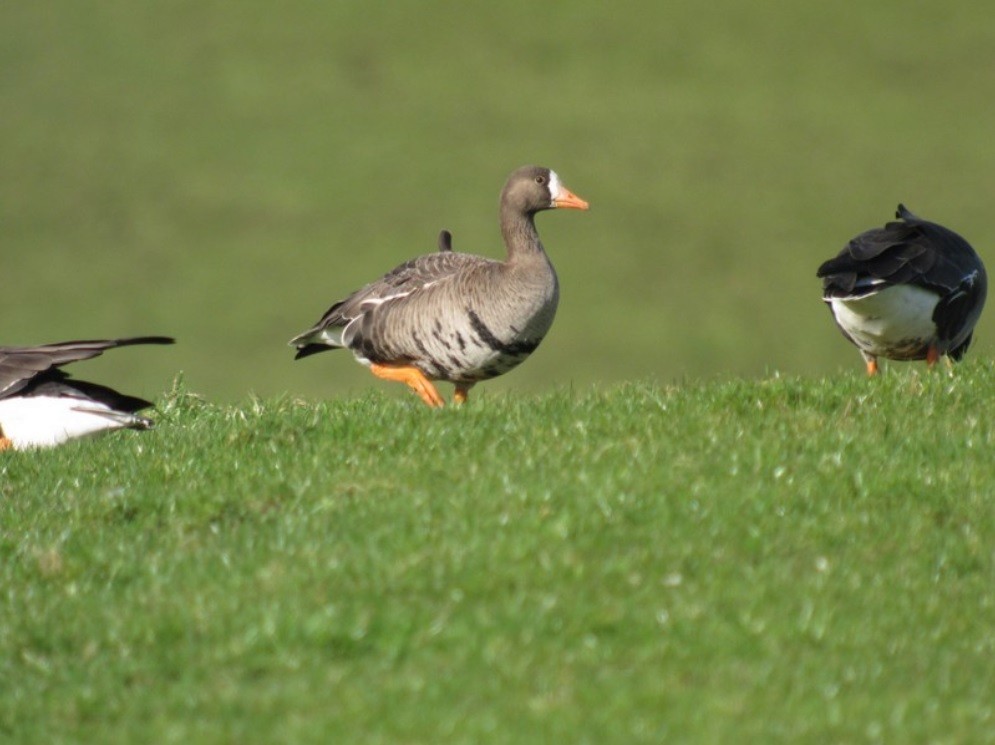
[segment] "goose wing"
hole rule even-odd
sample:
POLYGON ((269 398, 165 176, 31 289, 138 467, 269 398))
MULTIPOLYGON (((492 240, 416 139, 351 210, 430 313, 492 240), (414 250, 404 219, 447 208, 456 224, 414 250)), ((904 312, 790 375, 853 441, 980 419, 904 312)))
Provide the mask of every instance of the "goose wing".
POLYGON ((24 389, 34 380, 45 373, 61 366, 74 362, 93 358, 112 348, 142 344, 172 344, 175 340, 168 337, 148 336, 106 340, 90 340, 70 341, 30 347, 0 347, 0 399, 15 395, 24 389))
POLYGON ((289 343, 298 349, 295 359, 330 349, 350 346, 352 333, 367 319, 383 314, 417 297, 438 289, 464 275, 472 269, 481 265, 499 263, 482 257, 448 250, 421 256, 406 262, 332 306, 313 327, 293 338, 289 343))
POLYGON ((941 297, 960 291, 965 281, 984 280, 984 269, 976 253, 962 237, 943 226, 918 218, 900 204, 896 216, 902 219, 862 233, 850 241, 839 254, 819 267, 816 275, 823 280, 824 299, 862 297, 893 285, 912 284, 933 290, 941 297))
POLYGON ((66 373, 57 369, 51 369, 38 375, 20 394, 25 398, 52 398, 57 397, 78 400, 81 408, 85 409, 87 404, 98 403, 112 413, 133 414, 154 405, 151 401, 121 393, 109 387, 85 381, 73 379, 66 373))

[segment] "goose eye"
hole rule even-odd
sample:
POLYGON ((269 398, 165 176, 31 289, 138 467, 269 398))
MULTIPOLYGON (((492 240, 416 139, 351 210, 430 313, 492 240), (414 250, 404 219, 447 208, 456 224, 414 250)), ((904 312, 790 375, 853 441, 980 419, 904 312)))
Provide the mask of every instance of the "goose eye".
POLYGON ((544 184, 545 180, 544 176, 540 175, 535 177, 535 182, 539 184, 544 184))

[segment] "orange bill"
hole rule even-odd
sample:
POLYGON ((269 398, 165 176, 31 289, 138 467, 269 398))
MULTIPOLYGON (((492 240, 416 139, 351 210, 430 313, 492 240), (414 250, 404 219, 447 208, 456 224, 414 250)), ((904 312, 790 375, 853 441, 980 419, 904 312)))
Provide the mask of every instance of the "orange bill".
POLYGON ((556 208, 568 208, 584 210, 589 210, 589 203, 574 194, 566 188, 561 187, 558 193, 553 200, 553 203, 556 208))

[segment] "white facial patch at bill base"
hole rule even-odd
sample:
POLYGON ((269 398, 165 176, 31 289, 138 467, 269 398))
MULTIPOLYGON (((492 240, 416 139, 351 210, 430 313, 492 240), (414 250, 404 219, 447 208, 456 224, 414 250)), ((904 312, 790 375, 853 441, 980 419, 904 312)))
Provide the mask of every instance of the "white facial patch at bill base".
POLYGON ((563 190, 561 182, 556 172, 549 170, 549 181, 548 186, 552 201, 555 205, 556 200, 561 197, 563 190))

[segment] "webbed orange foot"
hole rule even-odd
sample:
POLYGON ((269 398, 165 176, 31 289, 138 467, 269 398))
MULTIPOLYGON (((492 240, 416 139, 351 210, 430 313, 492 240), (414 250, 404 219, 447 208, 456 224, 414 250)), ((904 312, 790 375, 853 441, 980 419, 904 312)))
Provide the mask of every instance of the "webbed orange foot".
POLYGON ((372 363, 369 368, 373 374, 382 379, 405 383, 430 407, 444 407, 444 401, 431 381, 418 369, 412 366, 387 365, 372 363))
POLYGON ((927 351, 926 360, 927 365, 930 369, 934 366, 941 356, 936 346, 930 345, 927 351))

